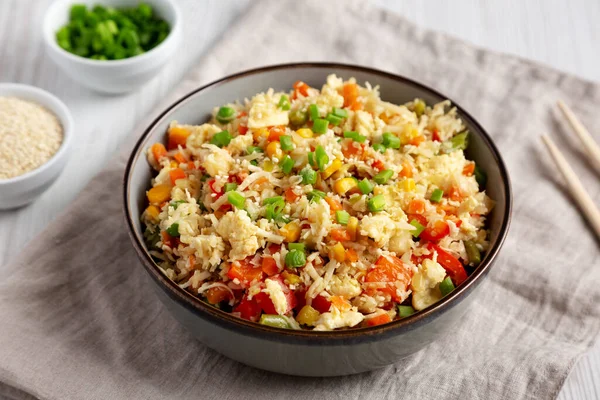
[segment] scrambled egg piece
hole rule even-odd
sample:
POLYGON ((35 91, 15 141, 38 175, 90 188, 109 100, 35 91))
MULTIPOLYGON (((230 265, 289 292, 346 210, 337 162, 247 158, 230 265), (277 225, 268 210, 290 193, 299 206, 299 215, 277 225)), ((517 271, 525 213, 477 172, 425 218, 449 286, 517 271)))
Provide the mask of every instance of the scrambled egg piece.
POLYGON ((281 94, 277 95, 273 95, 273 90, 271 89, 266 93, 262 93, 255 96, 252 100, 249 113, 248 123, 248 127, 252 129, 263 128, 280 125, 288 125, 289 121, 288 117, 289 113, 286 111, 279 108, 278 104, 281 94))
POLYGON ((375 131, 375 124, 372 116, 369 112, 358 110, 355 114, 355 122, 356 130, 360 134, 365 136, 370 139, 375 131))
POLYGON ((347 299, 351 299, 360 295, 362 291, 360 283, 356 279, 351 277, 346 274, 342 275, 334 275, 331 280, 329 284, 329 290, 333 296, 334 295, 342 296, 347 299))
POLYGON ((323 200, 314 203, 310 203, 308 209, 308 219, 311 223, 311 229, 309 234, 306 238, 307 244, 314 246, 321 243, 324 237, 327 236, 332 225, 332 221, 330 213, 330 206, 323 200))
POLYGON ((402 254, 410 249, 413 245, 410 230, 415 229, 403 219, 405 217, 397 215, 392 217, 383 213, 373 215, 368 215, 362 218, 360 225, 360 233, 373 239, 376 243, 378 247, 383 247, 388 246, 389 250, 398 253, 402 254))
POLYGON ((199 235, 191 238, 188 242, 189 246, 195 250, 196 261, 202 261, 202 269, 212 269, 220 264, 224 254, 225 248, 225 244, 222 238, 216 235, 199 235))
POLYGON ((280 315, 286 314, 288 307, 287 300, 280 283, 276 281, 271 279, 265 280, 266 288, 262 290, 264 292, 268 294, 275 307, 276 312, 280 315))
POLYGON ((241 260, 247 257, 255 254, 259 247, 257 236, 258 229, 253 223, 245 211, 241 210, 230 211, 223 216, 216 227, 216 229, 219 235, 229 241, 231 248, 229 257, 232 261, 237 260, 241 260))
POLYGON ((168 229, 172 224, 177 223, 181 242, 188 243, 192 238, 200 233, 200 228, 203 223, 200 213, 199 206, 195 203, 181 203, 176 208, 170 204, 163 213, 167 214, 161 217, 160 228, 164 230, 168 229))
POLYGON ((357 311, 355 306, 350 310, 341 313, 336 307, 332 307, 330 312, 323 313, 317 321, 314 330, 318 331, 327 330, 331 330, 344 327, 352 327, 357 325, 364 319, 364 315, 357 311))
POLYGON ((232 155, 237 155, 241 154, 245 152, 247 148, 253 144, 253 136, 249 134, 245 135, 239 135, 232 139, 228 146, 228 149, 232 155))
POLYGON ((191 132, 186 141, 186 146, 194 155, 198 155, 203 145, 215 134, 223 130, 215 125, 206 123, 199 126, 171 124, 171 126, 179 126, 183 127, 191 132))
POLYGON ((445 278, 446 273, 443 267, 438 263, 429 259, 425 259, 419 269, 412 278, 411 287, 413 292, 412 297, 412 301, 413 307, 417 310, 421 310, 438 301, 442 298, 438 285, 445 278))
POLYGON ((207 173, 213 177, 217 175, 227 175, 232 168, 234 162, 232 156, 226 149, 222 149, 214 145, 204 144, 203 147, 211 150, 210 154, 207 155, 202 165, 205 169, 207 173))

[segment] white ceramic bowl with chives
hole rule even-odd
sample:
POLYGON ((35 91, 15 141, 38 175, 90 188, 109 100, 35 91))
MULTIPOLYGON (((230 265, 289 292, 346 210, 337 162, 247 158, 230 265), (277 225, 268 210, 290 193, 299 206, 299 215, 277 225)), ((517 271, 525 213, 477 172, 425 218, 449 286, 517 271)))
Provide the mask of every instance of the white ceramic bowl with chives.
POLYGON ((116 8, 136 7, 140 0, 57 0, 51 4, 45 15, 43 23, 43 37, 46 49, 52 60, 68 75, 82 85, 99 92, 113 94, 117 94, 129 92, 138 88, 155 76, 174 55, 181 40, 182 32, 180 12, 174 0, 143 0, 153 8, 154 12, 168 23, 170 27, 169 35, 158 45, 145 53, 132 57, 116 60, 99 60, 87 58, 70 53, 59 46, 57 42, 56 33, 69 22, 70 11, 73 4, 83 4, 90 8, 99 5, 116 8))

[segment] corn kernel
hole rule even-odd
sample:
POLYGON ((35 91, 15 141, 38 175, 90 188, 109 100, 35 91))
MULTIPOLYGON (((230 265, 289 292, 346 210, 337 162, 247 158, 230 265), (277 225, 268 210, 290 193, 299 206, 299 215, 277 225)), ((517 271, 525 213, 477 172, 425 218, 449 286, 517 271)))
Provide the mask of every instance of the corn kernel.
POLYGON ((305 305, 300 311, 296 317, 296 321, 303 325, 314 326, 321 314, 315 309, 309 305, 305 305))
POLYGON ((274 163, 273 162, 269 160, 265 160, 263 163, 262 167, 266 172, 270 172, 272 171, 274 167, 274 163))
POLYGON ((253 132, 253 138, 255 142, 260 142, 261 138, 265 138, 269 136, 269 132, 268 129, 264 128, 259 128, 253 132))
POLYGON ((334 189, 339 195, 343 195, 352 189, 357 188, 357 184, 355 180, 353 178, 347 177, 349 178, 344 178, 339 180, 335 182, 334 187, 334 189))
POLYGON ((164 202, 169 200, 171 193, 171 187, 168 185, 158 185, 148 190, 147 195, 148 199, 151 204, 160 204, 164 202))
POLYGON ((400 135, 400 137, 402 145, 408 144, 409 143, 415 138, 419 135, 419 131, 411 124, 406 124, 403 131, 400 135))
POLYGON ((279 230, 280 234, 284 237, 287 242, 291 243, 295 242, 299 239, 301 231, 301 227, 297 221, 292 221, 284 226, 279 230))
POLYGON ((301 279, 298 275, 287 272, 289 271, 285 271, 281 274, 287 284, 292 285, 296 285, 302 283, 301 279))
POLYGON ((267 155, 271 158, 276 158, 281 159, 283 155, 280 144, 278 141, 271 141, 267 146, 266 151, 267 155))
POLYGON ((342 312, 344 312, 350 310, 352 306, 351 305, 344 297, 340 296, 331 296, 329 300, 336 308, 342 312))
POLYGON ((345 249, 342 244, 338 242, 338 243, 331 248, 331 251, 335 260, 339 262, 344 262, 346 257, 345 250, 345 249))
POLYGON ((170 163, 170 167, 173 169, 174 169, 179 167, 179 163, 175 161, 171 161, 170 163))
POLYGON ((332 161, 331 165, 324 170, 321 175, 323 179, 328 179, 330 176, 341 168, 343 164, 341 160, 337 158, 336 159, 332 161))
POLYGON ((149 219, 150 220, 155 222, 158 221, 158 217, 160 212, 159 208, 155 205, 151 205, 146 208, 146 214, 149 219))
POLYGON ((303 128, 296 131, 296 133, 300 136, 304 138, 312 138, 314 134, 313 133, 311 129, 307 128, 303 128))
POLYGON ((414 191, 416 187, 414 179, 410 178, 408 178, 403 180, 399 183, 400 187, 403 191, 410 192, 414 191))
POLYGON ((355 241, 357 237, 358 225, 358 220, 357 218, 353 216, 349 218, 346 229, 349 234, 352 241, 355 241))

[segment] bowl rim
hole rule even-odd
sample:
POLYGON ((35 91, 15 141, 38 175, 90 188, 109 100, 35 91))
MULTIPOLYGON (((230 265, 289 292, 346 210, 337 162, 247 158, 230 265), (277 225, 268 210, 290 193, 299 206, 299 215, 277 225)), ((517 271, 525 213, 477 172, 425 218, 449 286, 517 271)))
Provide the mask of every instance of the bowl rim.
POLYGON ((69 52, 60 47, 56 42, 53 35, 55 33, 49 25, 50 23, 48 19, 52 10, 66 3, 72 3, 73 6, 78 1, 70 0, 56 0, 46 9, 42 26, 42 35, 46 45, 56 53, 72 61, 91 66, 106 68, 127 66, 149 60, 151 58, 157 56, 169 45, 177 40, 181 29, 181 13, 175 1, 171 0, 157 0, 165 4, 170 7, 174 15, 174 21, 166 38, 160 44, 143 54, 119 60, 96 60, 76 55, 69 52))
POLYGON ((180 98, 169 106, 154 119, 144 131, 131 151, 124 173, 123 188, 123 204, 128 233, 138 256, 149 275, 157 282, 159 287, 173 300, 202 318, 218 324, 225 328, 249 335, 266 339, 280 341, 300 340, 305 344, 341 344, 391 336, 414 329, 432 318, 440 315, 462 301, 471 290, 475 288, 489 271, 507 237, 512 215, 512 190, 507 168, 496 146, 487 132, 468 112, 452 99, 425 85, 403 76, 363 66, 339 63, 319 62, 298 62, 272 65, 246 70, 226 76, 195 89, 180 98), (166 276, 154 262, 148 253, 145 245, 135 234, 134 225, 139 216, 133 218, 129 205, 130 178, 133 167, 143 153, 141 148, 150 132, 173 110, 182 105, 191 97, 206 90, 234 80, 242 79, 249 76, 278 70, 312 68, 326 68, 369 73, 411 85, 434 96, 450 100, 457 109, 461 118, 480 131, 482 139, 491 151, 499 170, 505 190, 505 209, 497 241, 489 250, 481 264, 457 289, 436 303, 408 317, 378 326, 343 330, 325 331, 293 330, 271 327, 248 321, 206 304, 180 287, 166 276))
POLYGON ((18 83, 0 83, 0 97, 14 97, 22 100, 29 101, 41 106, 51 112, 57 119, 60 123, 62 128, 63 138, 59 148, 47 161, 36 168, 21 175, 6 179, 0 179, 0 187, 24 181, 35 177, 43 173, 50 168, 66 155, 72 139, 74 127, 73 118, 67 106, 57 97, 51 93, 43 89, 30 85, 18 83), (64 114, 65 118, 60 117, 55 110, 35 100, 44 98, 64 114), (25 99, 19 95, 27 93, 33 99, 25 99), (6 89, 17 93, 5 94, 2 92, 6 89))

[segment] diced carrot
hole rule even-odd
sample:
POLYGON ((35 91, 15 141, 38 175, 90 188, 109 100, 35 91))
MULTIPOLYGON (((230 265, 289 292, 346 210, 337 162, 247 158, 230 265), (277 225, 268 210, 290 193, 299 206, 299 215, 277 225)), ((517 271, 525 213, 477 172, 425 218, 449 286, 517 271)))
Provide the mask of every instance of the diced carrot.
POLYGON ((241 125, 241 123, 238 127, 238 131, 240 135, 246 135, 248 131, 248 127, 245 125, 241 125))
POLYGON ((422 200, 418 199, 414 199, 409 203, 408 208, 408 213, 413 214, 423 214, 425 211, 425 202, 422 200))
POLYGON ((413 176, 413 169, 409 162, 406 160, 405 159, 402 163, 402 169, 400 173, 400 176, 406 178, 412 178, 413 176))
POLYGON ((294 91, 292 95, 292 99, 296 99, 298 97, 298 93, 304 96, 308 96, 308 89, 311 87, 305 83, 301 81, 296 81, 293 86, 294 91))
POLYGON ((268 141, 270 142, 275 141, 279 141, 280 137, 281 136, 285 134, 285 126, 271 126, 273 127, 269 127, 269 132, 268 141))
POLYGON ((423 142, 425 141, 425 138, 422 134, 411 139, 409 143, 412 145, 417 146, 418 146, 423 142))
POLYGON ((389 257, 380 256, 376 262, 374 268, 367 273, 365 279, 366 282, 386 283, 385 287, 375 289, 377 290, 389 294, 394 301, 399 301, 403 300, 398 296, 397 290, 398 288, 404 291, 408 288, 412 275, 412 270, 407 269, 402 261, 396 257, 388 256, 389 257))
POLYGON ((330 213, 333 214, 337 211, 338 211, 343 209, 341 202, 330 197, 325 197, 325 200, 328 204, 330 208, 330 213))
POLYGON ((380 171, 384 169, 385 169, 385 167, 384 163, 380 160, 376 160, 372 163, 372 167, 377 170, 380 171))
POLYGON ((269 181, 270 180, 266 177, 261 177, 257 179, 252 183, 252 186, 259 186, 269 181))
POLYGON ((446 236, 450 233, 450 229, 447 222, 440 220, 436 220, 431 226, 427 226, 425 230, 420 234, 420 238, 429 241, 438 241, 446 236))
POLYGON ((391 319, 388 313, 382 313, 382 314, 372 318, 370 318, 366 320, 367 326, 375 326, 380 325, 391 322, 391 319))
POLYGON ((165 147, 162 143, 156 143, 152 145, 151 150, 155 160, 158 161, 163 157, 166 155, 167 151, 165 147))
POLYGON ((448 196, 451 200, 456 201, 462 201, 463 196, 462 195, 457 187, 454 186, 450 188, 450 189, 448 192, 448 196))
POLYGON ((440 142, 441 140, 439 133, 437 129, 434 129, 432 133, 432 140, 440 142))
POLYGON ((187 139, 191 132, 185 128, 179 127, 173 127, 169 129, 168 136, 168 146, 169 150, 176 149, 180 144, 184 149, 186 144, 187 139))
POLYGON ((364 144, 359 145, 361 146, 356 147, 352 144, 355 142, 351 139, 345 139, 342 143, 342 152, 344 156, 344 157, 348 158, 362 154, 364 150, 364 144))
POLYGON ((178 163, 183 163, 187 162, 187 161, 184 156, 180 153, 176 153, 173 157, 178 163))
POLYGON ((296 194, 292 188, 291 187, 285 190, 285 198, 288 203, 294 203, 300 196, 296 194))
POLYGON ((278 273, 279 271, 278 267, 273 257, 267 256, 266 256, 262 258, 261 270, 268 276, 272 276, 278 273))
POLYGON ((348 107, 354 105, 357 101, 357 99, 359 95, 358 89, 358 85, 355 83, 347 83, 343 85, 342 91, 342 95, 344 98, 344 107, 348 107))
POLYGON ((164 244, 170 247, 173 247, 172 241, 173 243, 173 238, 165 231, 161 231, 161 236, 163 244, 164 244))
POLYGON ((175 185, 176 180, 186 178, 186 175, 184 171, 180 168, 177 168, 170 171, 169 170, 169 174, 171 181, 172 184, 175 185))
POLYGON ((154 187, 150 189, 147 193, 147 197, 150 203, 157 205, 169 200, 171 193, 171 187, 167 184, 162 184, 154 187))
POLYGON ((346 229, 333 229, 330 231, 330 235, 332 239, 339 242, 346 241, 350 241, 351 239, 350 235, 346 229))
POLYGON ((350 248, 346 250, 346 260, 350 262, 357 262, 359 258, 358 255, 358 254, 354 249, 350 248))
POLYGON ((349 108, 354 111, 362 110, 363 108, 363 104, 361 102, 357 101, 356 102, 352 104, 349 108))
POLYGON ((205 294, 207 301, 211 304, 218 304, 231 298, 231 294, 229 290, 221 286, 217 286, 211 288, 207 290, 205 294))
POLYGON ((475 170, 475 163, 471 162, 466 165, 465 166, 463 169, 463 175, 470 176, 472 176, 475 170))
POLYGON ((245 260, 240 260, 242 261, 233 262, 227 274, 228 277, 233 280, 237 278, 242 286, 248 286, 251 282, 256 281, 261 281, 263 278, 263 272, 261 267, 256 268, 245 260))
POLYGON ((340 311, 344 312, 350 310, 351 306, 351 304, 345 299, 341 296, 331 296, 329 299, 331 303, 332 304, 340 311))
POLYGON ((195 169, 195 163, 193 161, 189 161, 191 162, 188 162, 187 167, 188 165, 188 169, 195 169))
POLYGON ((237 118, 241 118, 248 115, 249 114, 245 111, 240 111, 237 116, 237 118))

